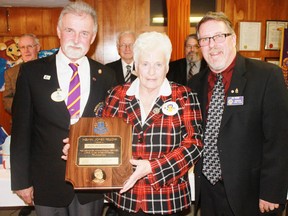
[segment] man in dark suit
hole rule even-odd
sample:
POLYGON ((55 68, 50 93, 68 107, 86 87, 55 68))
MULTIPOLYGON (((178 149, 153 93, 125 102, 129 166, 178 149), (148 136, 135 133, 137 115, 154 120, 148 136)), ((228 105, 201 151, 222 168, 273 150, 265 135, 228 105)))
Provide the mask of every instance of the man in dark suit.
POLYGON ((134 74, 135 68, 133 58, 133 45, 135 41, 135 35, 133 32, 129 31, 126 31, 122 32, 118 35, 116 45, 117 43, 117 50, 120 57, 120 59, 116 61, 105 64, 114 70, 116 74, 117 85, 118 84, 122 84, 126 82, 130 82, 136 79, 136 77, 135 72, 134 74))
POLYGON ((287 146, 288 140, 288 96, 281 69, 274 65, 261 61, 245 58, 236 52, 236 36, 231 23, 227 17, 221 12, 210 12, 204 16, 197 26, 197 32, 202 53, 209 66, 204 72, 192 78, 189 86, 197 91, 202 110, 204 127, 204 144, 203 159, 197 163, 195 169, 196 207, 200 207, 202 216, 214 216, 218 215, 235 216, 277 215, 283 208, 286 202, 288 179, 288 150, 287 146), (218 103, 222 97, 221 91, 223 91, 223 104, 217 107, 218 113, 214 114, 220 119, 220 129, 217 124, 210 122, 212 112, 216 110, 213 103, 218 103), (211 126, 217 128, 216 132, 211 136, 210 132, 211 126), (214 158, 213 162, 209 160, 209 156, 214 158), (216 95, 216 89, 220 91, 216 95), (215 140, 215 146, 211 145, 215 140), (214 148, 214 153, 210 150, 214 148))
POLYGON ((103 194, 93 191, 74 191, 72 184, 65 181, 65 172, 66 162, 61 159, 63 143, 63 139, 68 138, 70 124, 75 124, 80 117, 95 117, 94 109, 99 103, 104 101, 106 93, 116 82, 112 70, 105 66, 85 56, 94 40, 97 32, 97 20, 95 10, 84 2, 76 1, 65 6, 60 15, 57 28, 57 33, 61 44, 58 54, 22 64, 16 85, 17 89, 12 107, 12 119, 13 117, 11 144, 11 173, 12 189, 28 204, 35 204, 36 214, 42 216, 53 215, 68 216, 91 215, 101 215, 104 201, 103 194), (80 106, 68 110, 67 105, 71 95, 76 91, 80 91, 74 102, 80 106), (77 78, 81 78, 74 90, 70 90, 70 85, 77 78), (75 66, 77 70, 72 70, 75 66), (72 62, 74 66, 70 66, 72 62))
POLYGON ((205 69, 207 65, 206 61, 202 58, 202 54, 198 44, 197 35, 195 34, 191 34, 186 37, 184 44, 184 46, 185 58, 170 62, 169 67, 169 71, 167 75, 168 80, 171 81, 184 85, 187 85, 188 81, 196 74, 205 69))

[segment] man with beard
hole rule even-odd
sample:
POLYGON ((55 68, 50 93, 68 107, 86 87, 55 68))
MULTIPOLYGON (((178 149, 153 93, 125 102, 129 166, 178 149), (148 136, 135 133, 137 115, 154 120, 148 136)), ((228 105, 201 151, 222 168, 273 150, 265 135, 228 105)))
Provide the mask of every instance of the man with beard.
POLYGON ((202 58, 202 54, 198 43, 197 36, 196 34, 191 34, 186 37, 184 44, 184 46, 185 58, 180 59, 172 62, 169 65, 169 71, 167 75, 168 80, 171 81, 184 85, 188 85, 187 84, 192 77, 193 76, 203 70, 207 66, 206 61, 202 58))
POLYGON ((40 216, 61 215, 59 216, 101 215, 104 200, 103 194, 93 191, 74 191, 72 184, 65 181, 65 172, 66 162, 61 160, 63 141, 69 134, 70 124, 76 123, 80 117, 95 117, 94 109, 99 103, 104 101, 106 93, 115 83, 114 71, 103 65, 85 56, 94 40, 97 32, 97 18, 95 10, 84 2, 76 1, 63 8, 58 21, 57 34, 60 40, 60 48, 58 54, 25 63, 21 67, 16 86, 17 89, 12 107, 11 167, 11 173, 12 189, 29 205, 35 204, 36 214, 40 216), (75 96, 71 101, 71 95, 75 96))

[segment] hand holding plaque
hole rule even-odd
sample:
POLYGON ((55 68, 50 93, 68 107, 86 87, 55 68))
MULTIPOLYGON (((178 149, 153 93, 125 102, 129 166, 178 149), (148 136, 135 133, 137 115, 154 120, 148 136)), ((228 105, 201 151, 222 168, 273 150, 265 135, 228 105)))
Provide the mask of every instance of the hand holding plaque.
POLYGON ((65 180, 70 181, 73 185, 75 189, 119 189, 123 187, 124 183, 132 173, 132 166, 129 161, 132 157, 132 132, 131 125, 127 124, 120 118, 103 118, 96 117, 92 118, 80 118, 76 124, 71 125, 69 137, 70 146, 68 160, 67 160, 65 180))

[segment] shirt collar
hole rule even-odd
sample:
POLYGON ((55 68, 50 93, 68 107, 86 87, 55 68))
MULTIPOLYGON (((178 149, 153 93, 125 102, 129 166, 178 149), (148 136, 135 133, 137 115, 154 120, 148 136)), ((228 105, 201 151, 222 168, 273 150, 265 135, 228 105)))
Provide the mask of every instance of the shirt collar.
MULTIPOLYGON (((138 100, 139 98, 139 90, 140 82, 139 78, 136 78, 131 84, 129 88, 126 93, 127 96, 135 96, 138 100)), ((160 90, 158 96, 167 96, 171 95, 172 92, 171 87, 169 81, 165 78, 160 88, 160 90)))
POLYGON ((121 59, 122 64, 125 69, 127 65, 130 65, 131 67, 131 71, 133 68, 134 62, 133 61, 129 64, 128 64, 123 60, 121 59))
MULTIPOLYGON (((61 46, 57 54, 57 56, 61 62, 62 62, 67 65, 70 65, 68 64, 72 62, 71 61, 63 52, 61 46)), ((76 64, 77 62, 80 67, 81 64, 84 60, 85 59, 88 57, 84 56, 82 57, 75 62, 76 64)))

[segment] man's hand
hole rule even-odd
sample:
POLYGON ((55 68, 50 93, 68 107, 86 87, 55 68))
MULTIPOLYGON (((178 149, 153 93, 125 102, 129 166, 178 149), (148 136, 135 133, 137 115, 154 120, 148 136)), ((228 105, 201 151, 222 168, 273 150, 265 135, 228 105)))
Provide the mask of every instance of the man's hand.
POLYGON ((132 165, 136 166, 136 170, 134 172, 130 177, 125 183, 123 188, 120 191, 120 193, 123 193, 127 191, 133 187, 138 180, 142 178, 153 171, 151 169, 150 162, 147 160, 139 160, 131 159, 130 162, 132 165))
POLYGON ((15 192, 25 203, 29 205, 33 205, 34 196, 33 195, 34 190, 32 186, 26 189, 15 191, 15 192))
POLYGON ((62 150, 62 151, 64 155, 63 155, 60 157, 64 160, 67 160, 68 156, 68 151, 70 147, 70 144, 67 142, 69 142, 69 138, 65 138, 67 139, 63 139, 64 146, 62 150))
POLYGON ((261 213, 268 212, 273 210, 279 208, 279 204, 271 203, 267 201, 260 199, 259 200, 259 208, 261 213))

